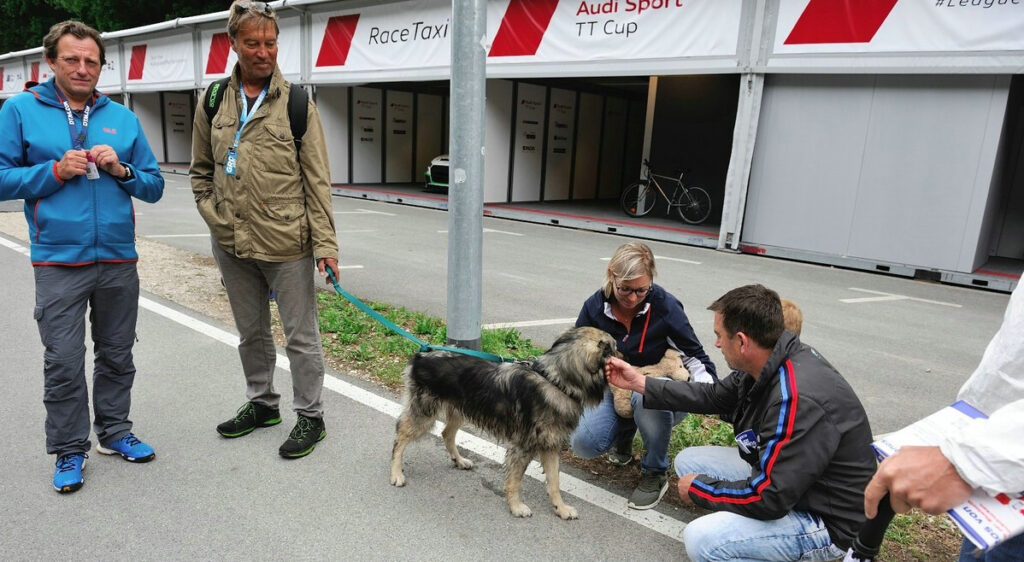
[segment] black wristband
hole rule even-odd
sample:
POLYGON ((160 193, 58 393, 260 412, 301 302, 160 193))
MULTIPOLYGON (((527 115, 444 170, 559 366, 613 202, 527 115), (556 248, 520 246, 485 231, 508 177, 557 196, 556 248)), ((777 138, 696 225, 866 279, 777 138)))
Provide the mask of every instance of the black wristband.
POLYGON ((131 180, 134 176, 132 169, 128 166, 122 163, 122 165, 125 170, 125 176, 118 178, 118 181, 125 182, 131 180))

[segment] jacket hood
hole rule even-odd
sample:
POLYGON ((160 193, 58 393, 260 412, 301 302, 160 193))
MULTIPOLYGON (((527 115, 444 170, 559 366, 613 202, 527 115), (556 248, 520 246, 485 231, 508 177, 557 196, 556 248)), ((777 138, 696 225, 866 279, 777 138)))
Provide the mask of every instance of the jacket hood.
MULTIPOLYGON (((48 105, 63 108, 63 104, 59 101, 56 90, 55 78, 51 78, 47 81, 26 88, 26 90, 34 95, 36 99, 48 105)), ((95 89, 93 95, 93 111, 110 101, 109 97, 95 89)))

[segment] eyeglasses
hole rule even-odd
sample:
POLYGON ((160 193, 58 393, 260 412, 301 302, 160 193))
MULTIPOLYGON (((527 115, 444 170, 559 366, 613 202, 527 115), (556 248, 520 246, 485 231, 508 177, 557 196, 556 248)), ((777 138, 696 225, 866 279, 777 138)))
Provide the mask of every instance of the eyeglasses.
POLYGON ((79 68, 84 63, 87 70, 92 71, 99 69, 100 65, 98 61, 91 59, 82 59, 78 57, 58 57, 59 61, 68 68, 75 69, 79 68))
POLYGON ((235 5, 235 11, 240 14, 250 11, 257 13, 261 12, 265 14, 270 15, 274 13, 268 2, 256 1, 244 1, 235 5))
POLYGON ((631 294, 635 295, 640 298, 645 297, 651 289, 651 286, 638 288, 623 288, 615 284, 614 288, 616 292, 621 296, 625 297, 631 294))

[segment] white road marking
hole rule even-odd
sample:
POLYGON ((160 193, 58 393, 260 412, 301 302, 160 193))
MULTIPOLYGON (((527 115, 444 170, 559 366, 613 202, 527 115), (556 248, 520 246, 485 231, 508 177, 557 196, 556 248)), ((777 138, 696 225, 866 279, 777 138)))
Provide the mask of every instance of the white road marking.
MULTIPOLYGON (((679 258, 676 258, 664 256, 659 256, 655 255, 655 260, 667 261, 671 261, 690 264, 699 265, 703 262, 701 262, 679 258)), ((600 259, 603 261, 610 261, 611 257, 604 257, 600 259)))
MULTIPOLYGON (((493 233, 504 234, 514 236, 525 236, 525 234, 487 228, 483 228, 481 232, 488 233, 493 233)), ((445 234, 449 232, 448 230, 439 230, 436 232, 440 233, 445 234)))
POLYGON ((10 241, 0 236, 0 244, 22 254, 26 256, 30 256, 30 250, 22 245, 10 241))
POLYGON ((842 302, 850 304, 855 304, 873 302, 882 302, 889 301, 908 300, 947 307, 962 308, 962 305, 958 304, 919 298, 859 288, 850 287, 849 290, 879 295, 875 297, 867 297, 844 299, 838 299, 842 302))
POLYGON ((519 281, 530 283, 532 283, 536 280, 525 276, 522 276, 511 274, 504 272, 498 272, 498 275, 519 281))
POLYGON ((520 233, 505 231, 494 229, 487 228, 483 228, 483 233, 493 233, 504 234, 514 236, 524 236, 524 234, 520 233))
MULTIPOLYGON (((559 472, 560 489, 598 507, 680 542, 686 523, 662 514, 654 510, 632 510, 628 508, 626 499, 575 477, 559 472)), ((140 295, 139 306, 231 347, 237 347, 239 340, 238 336, 140 295)), ((396 419, 403 408, 400 404, 353 385, 325 372, 323 386, 337 393, 387 415, 396 419)), ((495 463, 502 464, 505 456, 505 448, 463 431, 457 434, 457 444, 495 463)), ((532 461, 525 474, 541 482, 545 482, 540 462, 532 461)), ((290 363, 285 355, 278 353, 276 357, 276 367, 290 372, 290 363)), ((28 249, 0 237, 0 244, 27 255, 28 249)), ((442 422, 436 422, 432 434, 439 436, 443 427, 442 422)))
POLYGON ((554 319, 528 321, 485 324, 480 327, 483 329, 501 329, 551 325, 568 324, 574 324, 577 319, 575 318, 560 318, 554 319))
POLYGON ((385 212, 373 210, 363 209, 357 209, 353 211, 334 211, 333 213, 334 215, 355 214, 376 214, 388 216, 396 216, 396 214, 392 213, 385 212))

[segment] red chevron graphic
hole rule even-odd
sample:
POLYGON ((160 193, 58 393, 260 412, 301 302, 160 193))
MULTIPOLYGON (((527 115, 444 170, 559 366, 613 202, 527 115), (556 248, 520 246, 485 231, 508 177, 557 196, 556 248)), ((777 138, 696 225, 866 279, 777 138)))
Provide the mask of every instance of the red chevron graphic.
POLYGON ((4 86, 4 67, 0 67, 0 90, 2 90, 4 86))
POLYGON ((807 6, 783 44, 862 43, 869 43, 898 1, 898 0, 810 0, 807 6))
POLYGON ((40 62, 33 62, 31 69, 31 81, 35 82, 39 82, 39 70, 40 62))
POLYGON ((492 57, 507 56, 531 56, 535 54, 541 42, 555 10, 558 5, 558 0, 511 0, 500 24, 488 56, 492 57))
POLYGON ((145 64, 147 45, 145 44, 133 46, 130 61, 128 80, 139 80, 143 78, 143 72, 145 64))
POLYGON ((342 16, 336 16, 329 18, 325 31, 324 36, 316 62, 316 67, 329 66, 342 66, 346 63, 360 15, 356 14, 342 16))
POLYGON ((223 32, 214 34, 211 39, 211 44, 205 71, 206 74, 222 74, 226 72, 227 68, 227 63, 231 45, 228 33, 223 32))

